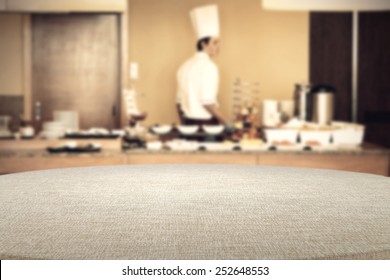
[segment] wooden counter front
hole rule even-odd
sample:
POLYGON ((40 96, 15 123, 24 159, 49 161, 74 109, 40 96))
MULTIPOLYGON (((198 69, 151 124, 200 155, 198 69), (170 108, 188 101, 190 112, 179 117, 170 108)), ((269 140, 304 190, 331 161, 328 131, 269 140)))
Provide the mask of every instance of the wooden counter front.
POLYGON ((105 165, 144 164, 228 164, 286 166, 330 169, 347 171, 368 173, 387 176, 390 176, 390 155, 389 150, 373 146, 365 146, 362 149, 352 150, 322 151, 294 151, 285 152, 279 151, 245 152, 241 151, 215 152, 200 151, 192 152, 156 151, 140 150, 119 151, 111 150, 104 150, 100 153, 92 154, 50 154, 43 150, 31 150, 33 151, 19 150, 0 151, 0 174, 10 173, 34 170, 69 167, 75 167, 105 165))
POLYGON ((388 176, 390 175, 390 155, 386 153, 382 154, 358 153, 326 153, 302 152, 298 153, 274 152, 272 153, 268 152, 248 153, 242 152, 220 153, 203 152, 189 153, 172 153, 166 152, 162 153, 154 152, 147 152, 143 153, 128 153, 127 158, 127 164, 237 164, 252 165, 301 167, 340 170, 367 173, 388 176))
POLYGON ((379 175, 390 176, 389 163, 389 155, 362 155, 354 154, 350 155, 346 154, 272 154, 263 154, 258 156, 258 165, 284 166, 303 167, 311 168, 330 169, 356 172, 369 173, 379 175))
POLYGON ((38 156, 23 155, 12 157, 4 157, 0 156, 0 174, 4 174, 29 171, 60 168, 77 167, 98 166, 121 165, 126 164, 126 157, 120 154, 115 155, 111 154, 109 155, 60 155, 56 156, 36 155, 38 156))

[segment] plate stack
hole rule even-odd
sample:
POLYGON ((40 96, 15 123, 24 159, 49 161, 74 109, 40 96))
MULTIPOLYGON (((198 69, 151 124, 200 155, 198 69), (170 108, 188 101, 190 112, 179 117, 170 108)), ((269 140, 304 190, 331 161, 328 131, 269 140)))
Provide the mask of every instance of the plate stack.
POLYGON ((53 115, 54 117, 54 121, 63 123, 65 131, 70 131, 74 132, 79 130, 79 119, 78 112, 76 111, 54 111, 53 115))
POLYGON ((44 122, 43 125, 43 131, 41 132, 41 136, 44 138, 51 139, 55 139, 59 138, 64 137, 65 133, 65 127, 63 122, 54 121, 50 121, 48 122, 44 122))

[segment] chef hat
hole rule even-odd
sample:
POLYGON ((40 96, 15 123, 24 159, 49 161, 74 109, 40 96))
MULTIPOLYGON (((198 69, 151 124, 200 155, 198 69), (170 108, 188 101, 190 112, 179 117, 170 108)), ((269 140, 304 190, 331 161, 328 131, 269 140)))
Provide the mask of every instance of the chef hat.
POLYGON ((198 38, 199 39, 206 37, 219 37, 219 24, 218 9, 217 5, 209 5, 207 6, 197 7, 190 12, 191 20, 195 31, 198 38))

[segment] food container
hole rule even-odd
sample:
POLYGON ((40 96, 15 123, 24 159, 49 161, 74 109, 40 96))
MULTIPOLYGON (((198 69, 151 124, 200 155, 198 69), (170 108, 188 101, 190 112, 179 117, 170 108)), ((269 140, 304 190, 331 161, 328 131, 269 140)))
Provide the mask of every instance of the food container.
POLYGON ((338 145, 360 145, 363 143, 365 127, 363 125, 348 123, 334 123, 334 125, 338 127, 332 132, 333 144, 338 145))
POLYGON ((196 133, 199 129, 199 126, 197 125, 181 125, 177 126, 177 128, 180 133, 184 135, 192 135, 196 133))
POLYGON ((239 142, 239 147, 240 147, 242 151, 264 151, 268 149, 269 147, 270 146, 266 144, 260 139, 244 139, 239 142))
POLYGON ((272 144, 293 144, 297 143, 298 131, 298 129, 284 128, 273 129, 269 128, 264 130, 265 132, 266 142, 272 144))
POLYGON ((203 143, 199 146, 202 147, 206 149, 208 151, 231 151, 236 147, 239 145, 235 143, 227 143, 229 142, 224 143, 220 143, 216 142, 217 143, 210 142, 203 143))
POLYGON ((162 142, 160 141, 150 141, 152 142, 147 142, 146 144, 146 148, 149 150, 158 151, 156 150, 161 150, 162 146, 162 142))
POLYGON ((329 145, 330 143, 331 136, 332 132, 331 130, 302 130, 299 132, 301 143, 305 145, 329 145))
POLYGON ((212 135, 217 135, 221 134, 224 130, 224 126, 222 125, 203 125, 202 128, 207 134, 212 135))
POLYGON ((198 150, 200 146, 199 142, 195 141, 181 140, 176 139, 165 143, 165 145, 169 148, 174 151, 194 151, 198 150))
POLYGON ((172 126, 170 125, 156 125, 152 127, 152 131, 157 134, 162 135, 169 133, 172 130, 172 126))

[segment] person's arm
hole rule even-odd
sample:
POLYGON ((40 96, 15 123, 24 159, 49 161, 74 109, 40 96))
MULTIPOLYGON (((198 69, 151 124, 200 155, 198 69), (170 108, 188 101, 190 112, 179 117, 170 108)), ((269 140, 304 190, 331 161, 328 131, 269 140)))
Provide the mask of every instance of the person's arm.
POLYGON ((180 103, 176 103, 177 112, 180 120, 181 124, 184 124, 184 114, 181 108, 180 103))
POLYGON ((204 105, 204 108, 220 122, 221 124, 226 125, 227 123, 227 122, 222 113, 216 105, 211 105, 211 104, 209 105, 204 105))

